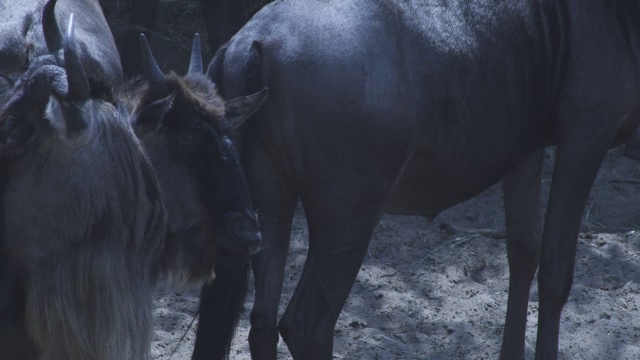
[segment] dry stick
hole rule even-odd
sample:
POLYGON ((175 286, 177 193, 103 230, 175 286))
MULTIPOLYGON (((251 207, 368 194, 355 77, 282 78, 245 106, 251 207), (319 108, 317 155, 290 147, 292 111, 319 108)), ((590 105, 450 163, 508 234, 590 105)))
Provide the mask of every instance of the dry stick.
MULTIPOLYGON (((402 353, 409 358, 418 359, 423 359, 424 357, 416 353, 410 351, 397 349, 391 349, 374 342, 368 340, 368 337, 366 337, 361 340, 366 343, 387 351, 389 352, 402 353)), ((381 335, 381 337, 389 341, 394 341, 388 337, 384 335, 381 335)))
POLYGON ((191 321, 185 332, 183 334, 176 345, 172 351, 170 355, 169 360, 173 359, 174 355, 176 354, 179 347, 182 343, 187 334, 190 330, 199 314, 200 310, 199 306, 191 321))
POLYGON ((504 230, 488 229, 468 228, 454 225, 444 222, 440 224, 439 228, 444 231, 448 235, 457 235, 461 234, 478 235, 489 238, 496 239, 506 239, 506 234, 504 230))
POLYGON ((639 231, 640 227, 608 227, 604 226, 598 227, 590 227, 584 231, 581 235, 581 237, 583 233, 589 232, 593 235, 604 234, 624 234, 632 232, 639 231))
POLYGON ((634 179, 613 179, 608 182, 612 183, 616 183, 631 184, 640 184, 640 180, 634 179))
MULTIPOLYGON (((477 234, 466 234, 462 236, 445 242, 429 251, 429 253, 418 262, 418 266, 422 266, 423 262, 428 258, 430 258, 440 263, 444 263, 443 261, 431 255, 435 252, 446 246, 451 244, 453 246, 459 245, 468 241, 478 236, 477 234)), ((414 266, 415 262, 414 262, 404 267, 414 266)))

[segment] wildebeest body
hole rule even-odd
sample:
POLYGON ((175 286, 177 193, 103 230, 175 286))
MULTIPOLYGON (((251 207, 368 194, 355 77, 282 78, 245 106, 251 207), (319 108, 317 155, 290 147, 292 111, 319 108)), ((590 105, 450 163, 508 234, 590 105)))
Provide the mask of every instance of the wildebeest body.
POLYGON ((225 97, 235 97, 267 85, 271 94, 252 123, 243 130, 243 155, 265 244, 264 251, 255 258, 256 300, 252 313, 251 348, 254 359, 276 359, 278 303, 293 211, 299 196, 309 223, 309 253, 301 280, 278 328, 295 359, 330 359, 333 328, 359 268, 373 230, 383 212, 432 216, 504 179, 510 271, 510 294, 501 357, 508 359, 524 357, 524 334, 529 288, 539 262, 540 312, 536 358, 556 358, 560 312, 570 290, 580 218, 589 190, 606 151, 639 124, 640 10, 636 1, 475 1, 367 1, 366 6, 356 1, 280 1, 263 8, 215 57, 211 74, 225 97), (557 145, 557 157, 544 231, 540 211, 541 150, 548 145, 557 145))
POLYGON ((96 135, 71 140, 54 138, 40 145, 35 151, 25 153, 19 161, 9 166, 3 204, 5 216, 3 233, 5 250, 21 281, 26 284, 26 322, 31 338, 46 358, 85 359, 147 358, 151 332, 151 299, 155 278, 154 262, 160 257, 164 235, 164 211, 156 179, 140 145, 136 141, 125 114, 116 115, 117 111, 113 106, 90 101, 85 105, 90 114, 85 114, 93 121, 90 132, 96 135))
MULTIPOLYGON (((524 157, 543 144, 551 143, 554 136, 555 100, 559 91, 556 84, 562 74, 563 58, 548 61, 557 50, 542 38, 543 30, 523 17, 496 19, 496 13, 508 11, 486 3, 484 11, 436 5, 407 9, 385 4, 369 4, 366 10, 351 2, 311 3, 297 6, 287 3, 260 13, 229 45, 224 66, 234 67, 234 56, 242 57, 250 48, 248 41, 257 40, 261 48, 263 82, 281 96, 273 99, 285 113, 279 114, 277 122, 258 121, 259 132, 269 142, 268 146, 284 156, 276 158, 298 179, 320 183, 337 172, 357 173, 362 166, 368 180, 372 164, 386 178, 389 167, 398 169, 412 158, 402 183, 418 183, 411 190, 412 205, 399 201, 412 214, 432 215, 483 190, 497 181, 524 157), (317 159, 332 164, 331 171, 315 166, 317 159), (418 17, 429 19, 428 25, 406 23, 421 21, 418 17), (305 24, 305 31, 293 30, 296 24, 305 24), (504 28, 511 31, 498 34, 491 30, 504 28), (269 36, 255 36, 263 31, 269 36), (352 20, 355 12, 360 19, 352 20)), ((234 78, 228 77, 222 86, 226 93, 235 91, 234 78)), ((340 187, 331 191, 351 191, 340 187)), ((525 11, 517 8, 508 12, 525 11)))
POLYGON ((162 250, 165 232, 165 214, 158 183, 150 163, 131 127, 128 114, 108 101, 110 88, 122 75, 111 35, 96 1, 64 1, 54 9, 55 1, 48 2, 48 10, 43 10, 44 2, 33 2, 33 6, 0 4, 1 16, 14 20, 22 16, 21 28, 9 20, 2 29, 2 60, 3 80, 10 84, 9 90, 0 96, 0 111, 1 223, 2 289, 8 297, 0 304, 0 339, 5 357, 20 359, 144 359, 150 356, 152 290, 159 272, 156 266, 162 250), (66 26, 71 12, 81 24, 78 34, 81 39, 76 44, 73 26, 63 37, 54 19, 58 16, 66 26), (43 34, 43 28, 48 29, 49 38, 43 34))

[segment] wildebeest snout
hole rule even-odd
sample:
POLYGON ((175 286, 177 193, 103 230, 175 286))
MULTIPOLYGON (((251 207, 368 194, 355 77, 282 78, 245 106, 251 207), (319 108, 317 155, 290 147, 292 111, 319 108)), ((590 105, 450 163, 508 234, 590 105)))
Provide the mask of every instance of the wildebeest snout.
POLYGON ((257 215, 252 211, 247 210, 244 214, 233 212, 228 213, 224 216, 226 233, 228 237, 227 241, 232 244, 220 244, 223 246, 236 253, 240 253, 242 255, 247 255, 254 254, 258 249, 261 239, 257 215))

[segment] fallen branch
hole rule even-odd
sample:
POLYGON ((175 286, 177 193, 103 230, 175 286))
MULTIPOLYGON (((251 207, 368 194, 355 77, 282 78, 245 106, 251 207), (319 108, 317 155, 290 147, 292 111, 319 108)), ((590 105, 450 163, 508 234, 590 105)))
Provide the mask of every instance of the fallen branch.
POLYGON ((629 184, 633 184, 637 185, 640 184, 640 180, 636 179, 613 179, 608 182, 610 183, 618 183, 629 184))
POLYGON ((450 224, 443 222, 438 227, 448 235, 459 235, 463 234, 474 235, 478 235, 489 238, 496 239, 506 239, 506 234, 504 230, 488 229, 467 228, 450 224))

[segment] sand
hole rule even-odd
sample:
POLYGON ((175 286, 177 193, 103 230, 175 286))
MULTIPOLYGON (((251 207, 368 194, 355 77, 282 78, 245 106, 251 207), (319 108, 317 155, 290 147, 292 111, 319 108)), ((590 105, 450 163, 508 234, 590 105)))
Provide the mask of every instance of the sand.
MULTIPOLYGON (((438 228, 442 222, 466 227, 504 229, 501 185, 497 184, 475 198, 446 211, 430 222, 420 217, 386 215, 376 229, 368 254, 337 324, 335 332, 334 359, 497 359, 500 349, 508 290, 508 270, 505 241, 472 234, 448 235, 438 228)), ((622 150, 618 148, 610 152, 594 186, 583 221, 583 230, 579 240, 573 289, 563 312, 559 347, 561 359, 640 359, 640 233, 634 231, 640 219, 640 164, 622 156, 622 150)), ((197 308, 199 291, 168 292, 156 300, 153 359, 190 359, 197 321, 189 328, 197 308), (180 342, 175 354, 170 356, 180 342)), ((280 310, 281 315, 293 292, 306 257, 308 236, 303 210, 296 212, 280 310)), ((251 284, 245 312, 233 344, 231 359, 250 359, 247 340, 249 327, 248 314, 253 302, 253 284, 251 284)), ((537 322, 537 282, 534 281, 530 298, 525 357, 533 359, 537 322)), ((554 151, 548 150, 543 184, 545 200, 549 187, 554 151)), ((278 344, 279 359, 291 359, 286 346, 282 341, 278 344)))

